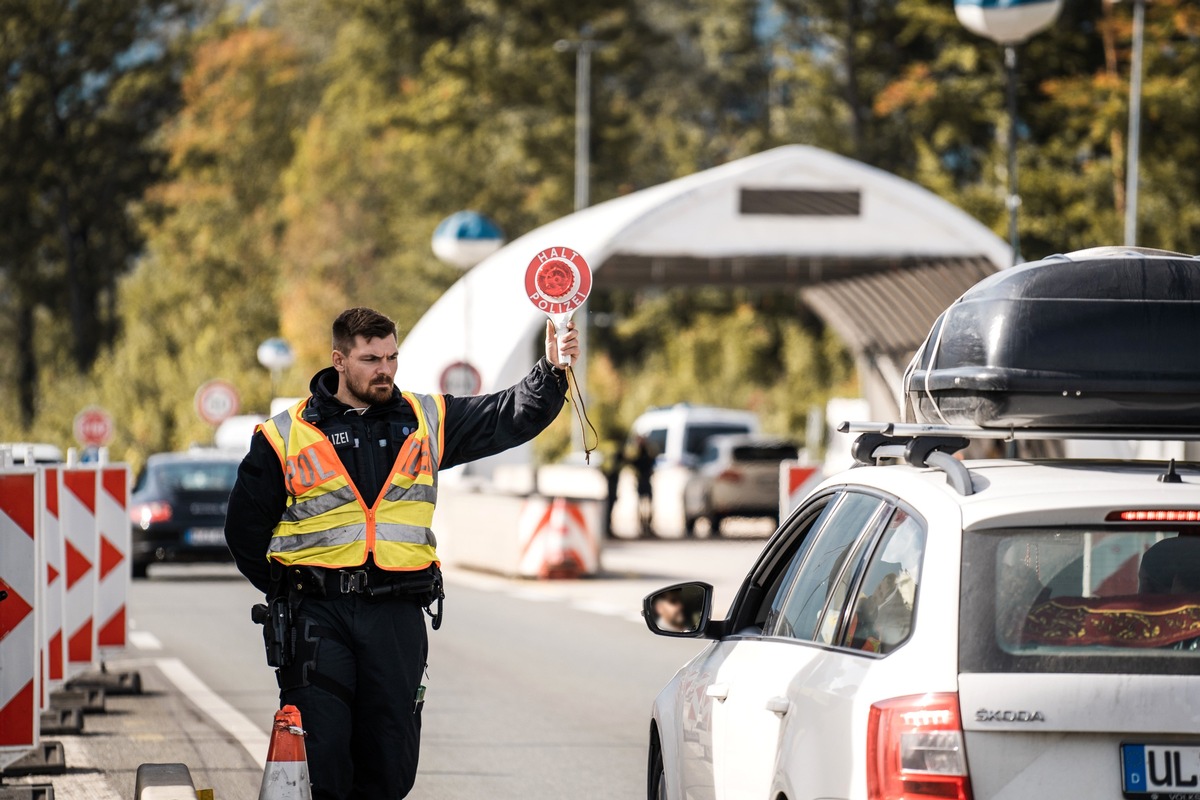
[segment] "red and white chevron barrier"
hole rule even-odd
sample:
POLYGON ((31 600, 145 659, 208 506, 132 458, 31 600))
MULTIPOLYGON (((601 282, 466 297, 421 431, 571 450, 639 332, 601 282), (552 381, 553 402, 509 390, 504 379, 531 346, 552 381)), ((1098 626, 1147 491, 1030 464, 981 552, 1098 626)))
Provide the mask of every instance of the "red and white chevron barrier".
POLYGON ((59 521, 59 468, 46 466, 38 471, 41 501, 39 544, 41 564, 37 574, 42 582, 40 621, 41 627, 39 638, 41 653, 41 681, 42 707, 47 706, 49 693, 60 688, 65 680, 66 648, 64 633, 64 610, 66 585, 64 544, 59 521))
POLYGON ((66 467, 60 470, 59 499, 60 525, 64 540, 66 576, 65 619, 64 627, 67 646, 67 679, 72 678, 97 666, 95 611, 98 580, 97 564, 99 544, 96 516, 96 504, 101 474, 95 469, 79 467, 66 467))
POLYGON ((128 508, 130 483, 128 467, 124 465, 105 465, 100 468, 100 487, 95 506, 99 538, 98 581, 96 607, 97 644, 103 655, 114 649, 123 649, 127 643, 126 605, 131 575, 130 568, 131 528, 128 508))
POLYGON ((780 511, 779 518, 781 522, 787 519, 791 512, 796 509, 813 488, 817 486, 824 477, 824 473, 818 466, 805 464, 792 460, 786 460, 780 463, 780 511))
POLYGON ((36 687, 38 668, 38 631, 37 618, 40 583, 36 567, 38 563, 37 544, 40 497, 36 470, 9 469, 0 474, 0 591, 5 592, 0 604, 0 769, 17 760, 38 745, 39 721, 39 700, 36 687))

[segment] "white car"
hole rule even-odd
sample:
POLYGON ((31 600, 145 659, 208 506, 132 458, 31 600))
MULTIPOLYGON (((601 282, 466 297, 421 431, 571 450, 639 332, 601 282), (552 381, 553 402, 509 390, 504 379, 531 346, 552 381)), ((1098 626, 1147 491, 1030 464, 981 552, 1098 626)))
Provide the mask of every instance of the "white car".
POLYGON ((770 517, 778 526, 780 513, 780 463, 799 458, 799 447, 795 442, 760 434, 736 434, 710 437, 694 474, 689 479, 683 491, 687 534, 694 533, 696 520, 708 519, 709 535, 719 535, 722 521, 729 517, 770 517))
POLYGON ((646 600, 647 621, 655 632, 715 640, 679 671, 654 702, 650 731, 650 797, 671 799, 960 798, 1011 800, 1042 798, 1200 797, 1200 593, 1200 546, 1200 469, 1180 469, 1182 483, 1160 482, 1162 463, 962 461, 952 473, 901 464, 857 468, 827 480, 778 530, 747 577, 725 620, 708 621, 711 589, 700 583, 678 589, 689 606, 674 624, 663 618, 657 593, 646 600), (974 488, 968 495, 948 484, 948 475, 974 488))
POLYGON ((711 587, 700 583, 672 586, 645 599, 644 616, 655 633, 714 640, 674 677, 654 702, 650 727, 649 797, 679 800, 1031 800, 1200 799, 1200 463, 1182 461, 1200 437, 1200 258, 1117 247, 1059 256, 1005 270, 977 284, 941 315, 904 376, 905 424, 843 426, 859 435, 852 449, 857 467, 825 480, 780 527, 750 571, 724 620, 710 620, 711 587), (1160 461, 1051 459, 1049 449, 1081 439, 1161 444, 1160 461), (973 441, 975 449, 1004 453, 1004 445, 1040 447, 1045 459, 958 460, 973 441))

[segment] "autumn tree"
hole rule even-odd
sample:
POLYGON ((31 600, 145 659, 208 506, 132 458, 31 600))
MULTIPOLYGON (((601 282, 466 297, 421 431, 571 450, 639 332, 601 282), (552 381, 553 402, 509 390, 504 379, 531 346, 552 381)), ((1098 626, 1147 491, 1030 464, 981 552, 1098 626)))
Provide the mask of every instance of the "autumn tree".
POLYGON ((221 377, 236 384, 249 408, 266 408, 271 384, 256 360, 256 345, 279 330, 278 303, 281 173, 293 158, 293 142, 312 107, 311 65, 282 32, 255 24, 234 24, 227 20, 202 36, 183 82, 183 108, 165 131, 170 179, 151 190, 146 208, 146 253, 121 288, 123 338, 98 364, 96 375, 105 404, 122 412, 121 443, 142 454, 207 440, 212 434, 192 411, 192 395, 205 380, 221 377))
POLYGON ((28 428, 37 412, 36 389, 40 367, 51 364, 54 370, 86 371, 116 331, 116 282, 141 249, 141 235, 128 209, 160 175, 164 160, 153 139, 160 125, 178 105, 176 31, 189 21, 189 3, 172 0, 1 0, 0 5, 0 239, 0 276, 9 324, 9 359, 21 421, 28 428), (57 348, 47 353, 38 340, 57 342, 59 329, 53 324, 38 337, 39 308, 63 321, 70 362, 59 364, 57 348))

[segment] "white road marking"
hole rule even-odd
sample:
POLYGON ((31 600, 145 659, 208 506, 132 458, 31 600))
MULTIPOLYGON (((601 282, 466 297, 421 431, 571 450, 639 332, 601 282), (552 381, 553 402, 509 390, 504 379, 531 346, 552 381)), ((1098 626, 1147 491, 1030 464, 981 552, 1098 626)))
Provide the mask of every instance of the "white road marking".
POLYGON ((521 600, 531 602, 561 602, 567 599, 565 595, 528 589, 520 589, 506 592, 510 597, 521 600))
POLYGON ((570 607, 576 610, 608 616, 624 617, 629 613, 629 609, 621 605, 599 601, 587 601, 581 600, 570 603, 570 607))
POLYGON ((149 631, 143 630, 130 630, 128 634, 129 643, 139 650, 162 650, 163 646, 161 642, 154 634, 149 631))
POLYGON ((268 735, 243 714, 214 692, 178 658, 160 658, 154 662, 167 679, 186 697, 201 710, 211 717, 216 724, 236 739, 257 763, 264 766, 269 742, 268 735))

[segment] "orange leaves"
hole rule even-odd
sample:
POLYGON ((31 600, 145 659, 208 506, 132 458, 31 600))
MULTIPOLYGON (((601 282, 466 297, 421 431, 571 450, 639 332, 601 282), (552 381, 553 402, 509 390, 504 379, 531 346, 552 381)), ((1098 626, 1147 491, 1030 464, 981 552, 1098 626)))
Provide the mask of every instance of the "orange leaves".
POLYGON ((886 116, 911 107, 924 105, 932 101, 937 95, 937 83, 928 64, 919 63, 908 66, 903 76, 894 81, 881 91, 875 100, 874 111, 878 116, 886 116))

